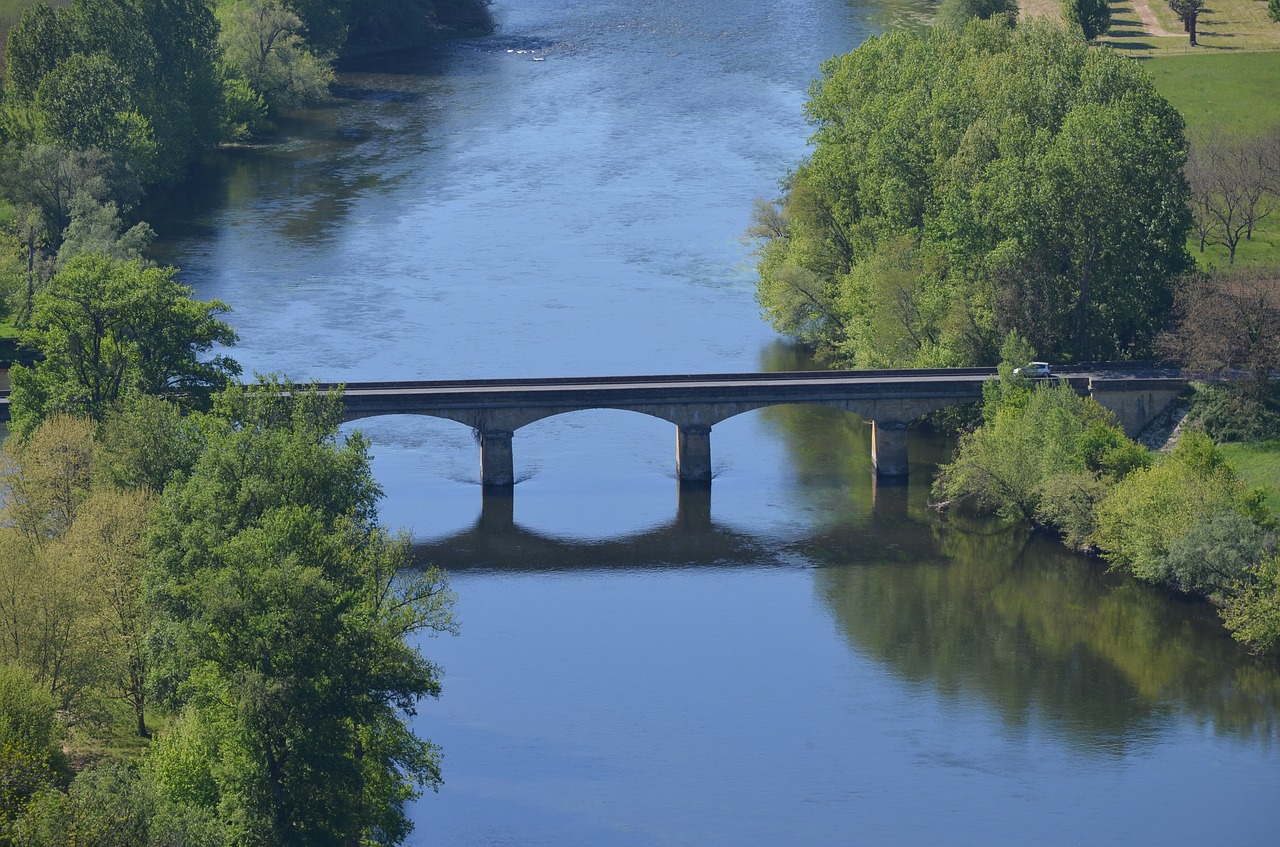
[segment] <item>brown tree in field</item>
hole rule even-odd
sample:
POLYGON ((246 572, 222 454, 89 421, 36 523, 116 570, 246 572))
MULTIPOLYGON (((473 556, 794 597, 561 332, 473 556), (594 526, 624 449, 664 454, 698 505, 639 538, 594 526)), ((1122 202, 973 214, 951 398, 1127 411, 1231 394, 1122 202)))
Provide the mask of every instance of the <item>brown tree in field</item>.
POLYGON ((1234 265, 1237 249, 1242 241, 1250 240, 1257 225, 1280 206, 1280 129, 1261 137, 1245 137, 1235 133, 1202 134, 1192 138, 1184 171, 1191 191, 1191 210, 1201 252, 1210 244, 1225 246, 1229 254, 1229 264, 1234 265))
POLYGON ((1260 404, 1269 395, 1271 378, 1280 364, 1280 270, 1243 270, 1217 275, 1197 274, 1185 279, 1175 298, 1176 328, 1161 337, 1159 346, 1165 354, 1180 360, 1187 369, 1204 376, 1230 378, 1243 399, 1260 404))

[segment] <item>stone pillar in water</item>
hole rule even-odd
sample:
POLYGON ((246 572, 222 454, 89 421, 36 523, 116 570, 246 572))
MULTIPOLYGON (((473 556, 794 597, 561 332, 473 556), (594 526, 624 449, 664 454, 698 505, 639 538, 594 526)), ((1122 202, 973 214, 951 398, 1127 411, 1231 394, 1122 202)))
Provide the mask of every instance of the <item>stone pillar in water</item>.
POLYGON ((908 473, 907 436, 907 422, 872 420, 872 461, 876 474, 883 477, 905 477, 908 473))
POLYGON ((677 476, 681 486, 710 486, 712 477, 710 435, 711 430, 710 426, 694 425, 679 425, 677 437, 677 476))
POLYGON ((481 483, 485 489, 511 489, 514 484, 514 471, 512 445, 513 432, 504 430, 484 430, 480 432, 481 483))

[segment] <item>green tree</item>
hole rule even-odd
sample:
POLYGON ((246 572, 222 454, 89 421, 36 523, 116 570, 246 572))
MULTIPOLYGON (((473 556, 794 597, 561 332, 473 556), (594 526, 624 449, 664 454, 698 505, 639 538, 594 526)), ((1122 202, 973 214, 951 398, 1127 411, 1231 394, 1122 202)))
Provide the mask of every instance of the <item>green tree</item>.
POLYGON ((85 253, 101 253, 122 261, 137 261, 146 264, 143 254, 155 237, 154 230, 145 222, 138 223, 125 230, 118 205, 112 201, 101 203, 84 194, 78 194, 71 200, 71 216, 58 251, 58 260, 63 265, 73 257, 85 253))
POLYGON ((153 781, 146 772, 139 772, 122 763, 106 763, 91 767, 79 774, 66 792, 47 790, 38 795, 16 826, 16 842, 26 847, 217 847, 229 844, 225 826, 219 824, 206 810, 174 804, 158 794, 153 781))
POLYGON ((1019 10, 1017 0, 942 0, 938 7, 936 20, 938 24, 955 27, 961 27, 971 19, 977 18, 986 20, 999 17, 1011 25, 1016 22, 1019 10))
POLYGON ((36 141, 78 149, 96 148, 127 163, 145 182, 170 181, 179 177, 191 161, 218 142, 224 112, 221 80, 216 69, 217 25, 207 0, 74 0, 68 8, 30 14, 9 36, 8 65, 17 82, 6 94, 8 129, 23 142, 36 141))
POLYGON ((947 501, 973 496, 980 507, 995 511, 1007 518, 1032 522, 1045 515, 1039 508, 1047 482, 1063 475, 1095 474, 1086 464, 1086 434, 1095 426, 1114 428, 1114 418, 1093 400, 1079 397, 1069 385, 1060 383, 1052 385, 1037 385, 1025 394, 1002 393, 1001 401, 985 425, 963 437, 953 461, 941 467, 934 486, 935 496, 947 501))
POLYGON ((1017 329, 1050 359, 1122 357, 1147 353, 1171 306, 1173 281, 1191 262, 1184 243, 1190 224, 1182 165, 1185 158, 1182 117, 1156 92, 1140 67, 1053 27, 972 21, 961 31, 941 27, 924 33, 899 32, 869 39, 857 50, 826 62, 805 109, 815 128, 813 153, 786 179, 779 202, 758 205, 751 234, 758 238, 759 301, 776 328, 812 344, 822 360, 852 366, 980 363, 993 361, 1006 332, 1017 329))
POLYGON ((1270 543, 1262 533, 1262 525, 1268 521, 1258 492, 1245 490, 1234 470, 1206 434, 1194 432, 1185 433, 1168 459, 1131 474, 1117 484, 1099 505, 1095 541, 1110 564, 1142 579, 1191 593, 1217 596, 1243 575, 1245 569, 1263 554, 1270 543))
POLYGON ((61 411, 101 420, 110 406, 131 392, 168 396, 187 406, 198 406, 240 370, 231 358, 219 354, 206 361, 199 358, 218 344, 234 343, 235 332, 217 317, 228 310, 220 301, 193 301, 188 288, 177 282, 175 268, 144 268, 136 261, 124 262, 102 254, 85 254, 71 259, 36 298, 35 308, 23 341, 41 351, 45 358, 35 369, 18 366, 13 369, 12 426, 15 432, 28 432, 50 412, 61 411))
POLYGON ((412 632, 453 631, 452 596, 440 571, 413 568, 407 538, 389 536, 375 521, 378 488, 371 477, 366 442, 357 434, 338 442, 341 399, 268 382, 252 389, 228 388, 205 423, 207 445, 189 476, 172 479, 159 505, 152 537, 148 596, 154 615, 155 683, 172 707, 186 707, 183 733, 156 741, 169 783, 239 819, 249 840, 284 845, 340 845, 359 842, 398 843, 410 829, 402 806, 421 787, 439 785, 437 748, 413 735, 404 722, 419 698, 439 694, 438 669, 405 641, 412 632), (243 765, 232 772, 191 763, 191 747, 210 747, 243 765))
POLYGON ((0 658, 25 669, 57 700, 59 708, 75 710, 103 679, 102 649, 104 641, 102 606, 94 584, 95 576, 84 557, 70 556, 62 541, 91 491, 94 428, 86 421, 55 415, 29 435, 10 436, 0 454, 0 495, 5 503, 0 513, 0 650, 0 658))
POLYGON ((22 669, 7 663, 0 663, 0 842, 6 843, 11 826, 24 810, 31 797, 65 778, 68 766, 60 748, 60 727, 56 718, 57 702, 41 685, 22 669))
POLYGON ((1064 15, 1069 24, 1079 28, 1087 41, 1093 41, 1108 30, 1111 22, 1110 7, 1107 0, 1062 0, 1064 15))
POLYGON ((235 0, 220 7, 221 32, 219 38, 224 62, 231 75, 244 80, 252 90, 258 93, 271 110, 294 108, 319 101, 326 97, 334 74, 326 60, 312 52, 302 35, 304 28, 302 20, 278 0, 235 0))
POLYGON ((1257 652, 1273 651, 1280 646, 1280 556, 1273 555, 1253 564, 1246 570, 1245 577, 1225 600, 1221 612, 1225 624, 1232 632, 1234 637, 1257 652))

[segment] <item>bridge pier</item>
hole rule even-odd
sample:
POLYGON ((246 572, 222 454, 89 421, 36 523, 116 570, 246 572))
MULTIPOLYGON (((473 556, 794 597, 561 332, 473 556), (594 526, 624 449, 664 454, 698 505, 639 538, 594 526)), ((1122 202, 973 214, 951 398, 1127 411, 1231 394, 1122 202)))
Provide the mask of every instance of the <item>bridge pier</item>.
POLYGON ((712 478, 710 435, 711 427, 702 425, 679 425, 677 436, 677 476, 681 486, 696 487, 710 487, 712 478))
POLYGON ((512 446, 513 432, 504 430, 481 430, 479 434, 481 469, 481 484, 486 489, 511 489, 514 485, 514 468, 512 446))
POLYGON ((872 445, 871 454, 873 467, 877 476, 884 477, 905 477, 908 473, 907 422, 878 420, 872 419, 872 445))

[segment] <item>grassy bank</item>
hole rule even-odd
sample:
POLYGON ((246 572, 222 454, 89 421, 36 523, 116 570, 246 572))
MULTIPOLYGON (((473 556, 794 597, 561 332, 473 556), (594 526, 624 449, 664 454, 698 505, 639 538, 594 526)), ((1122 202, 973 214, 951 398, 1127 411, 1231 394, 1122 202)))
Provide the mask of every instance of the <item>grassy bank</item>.
POLYGON ((1221 450, 1236 468, 1248 486, 1267 488, 1267 504, 1273 513, 1280 515, 1280 442, 1275 440, 1253 444, 1230 443, 1221 445, 1221 450))

